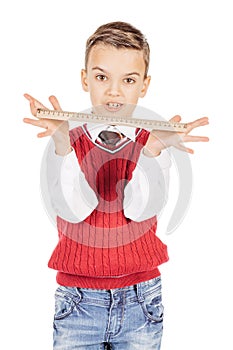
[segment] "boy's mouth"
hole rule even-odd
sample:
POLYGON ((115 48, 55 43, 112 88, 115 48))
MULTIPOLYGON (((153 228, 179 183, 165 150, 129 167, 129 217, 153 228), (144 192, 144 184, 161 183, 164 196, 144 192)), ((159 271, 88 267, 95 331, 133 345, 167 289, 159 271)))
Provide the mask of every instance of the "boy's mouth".
POLYGON ((135 108, 135 105, 131 104, 125 104, 125 103, 109 101, 101 105, 95 106, 93 110, 97 115, 105 115, 109 116, 111 115, 119 117, 131 117, 133 112, 135 108))
POLYGON ((107 110, 111 112, 116 112, 120 110, 122 108, 123 104, 118 102, 108 102, 107 104, 106 102, 106 106, 105 104, 107 110))

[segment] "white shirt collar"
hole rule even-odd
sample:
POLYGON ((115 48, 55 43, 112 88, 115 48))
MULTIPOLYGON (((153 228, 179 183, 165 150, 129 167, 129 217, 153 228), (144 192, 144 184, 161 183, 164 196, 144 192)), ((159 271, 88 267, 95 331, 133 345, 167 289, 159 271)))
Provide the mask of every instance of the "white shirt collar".
POLYGON ((133 141, 135 141, 135 132, 136 128, 128 126, 119 125, 115 126, 105 125, 107 124, 101 124, 87 123, 87 129, 90 135, 94 142, 96 140, 100 132, 104 130, 115 131, 117 131, 121 133, 133 141))

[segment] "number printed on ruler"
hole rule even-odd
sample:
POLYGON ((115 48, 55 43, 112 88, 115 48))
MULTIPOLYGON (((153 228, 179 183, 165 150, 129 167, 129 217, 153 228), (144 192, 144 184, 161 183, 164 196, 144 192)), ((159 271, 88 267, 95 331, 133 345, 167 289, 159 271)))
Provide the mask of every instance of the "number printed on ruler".
POLYGON ((122 125, 147 129, 151 129, 167 131, 180 132, 187 132, 187 124, 183 123, 179 123, 164 121, 150 120, 144 119, 130 118, 119 116, 104 116, 93 114, 72 112, 41 109, 37 109, 37 116, 40 120, 42 118, 56 120, 72 121, 96 123, 114 125, 122 125))

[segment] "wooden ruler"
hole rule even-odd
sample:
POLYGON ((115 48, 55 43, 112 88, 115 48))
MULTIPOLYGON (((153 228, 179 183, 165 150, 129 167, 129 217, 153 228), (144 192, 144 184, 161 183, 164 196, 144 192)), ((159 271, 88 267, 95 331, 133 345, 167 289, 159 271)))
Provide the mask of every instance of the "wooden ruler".
POLYGON ((115 115, 104 116, 93 114, 62 111, 49 110, 45 109, 40 109, 40 107, 37 111, 37 116, 39 119, 44 118, 53 120, 76 121, 84 123, 90 122, 91 123, 96 123, 114 125, 122 125, 146 129, 151 129, 167 131, 178 132, 187 132, 187 124, 174 122, 162 121, 142 119, 122 117, 123 116, 113 116, 115 115))

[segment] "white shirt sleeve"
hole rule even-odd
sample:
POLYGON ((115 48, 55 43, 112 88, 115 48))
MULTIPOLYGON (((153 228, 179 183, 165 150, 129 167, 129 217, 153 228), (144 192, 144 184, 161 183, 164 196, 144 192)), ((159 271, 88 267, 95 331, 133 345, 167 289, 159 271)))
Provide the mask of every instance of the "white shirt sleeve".
POLYGON ((169 170, 171 163, 169 152, 165 150, 157 157, 146 157, 142 150, 133 174, 132 178, 126 186, 124 192, 124 215, 128 218, 138 222, 148 219, 160 213, 166 204, 168 195, 169 179, 169 170))
MULTIPOLYGON (((66 156, 60 156, 55 153, 55 147, 53 142, 51 142, 47 151, 41 173, 41 183, 42 195, 47 211, 55 221, 57 215, 69 222, 73 223, 77 223, 82 221, 91 214, 98 204, 98 200, 95 193, 88 183, 80 167, 74 150, 66 156)), ((168 151, 164 149, 160 156, 152 158, 147 157, 141 152, 137 165, 134 170, 132 178, 126 186, 124 192, 124 201, 123 203, 124 213, 127 218, 140 222, 160 213, 165 205, 167 200, 169 180, 169 168, 171 164, 170 157, 168 151)))
POLYGON ((98 201, 95 193, 89 185, 82 171, 81 170, 74 150, 65 156, 60 156, 55 153, 55 149, 54 144, 51 145, 47 155, 47 187, 49 194, 51 205, 56 214, 67 221, 74 223, 77 223, 82 221, 91 214, 98 204, 98 201))

